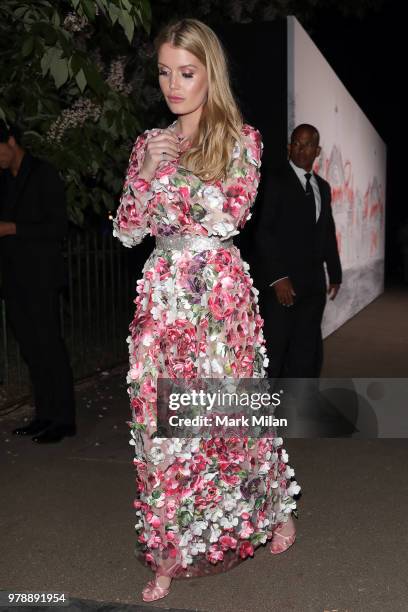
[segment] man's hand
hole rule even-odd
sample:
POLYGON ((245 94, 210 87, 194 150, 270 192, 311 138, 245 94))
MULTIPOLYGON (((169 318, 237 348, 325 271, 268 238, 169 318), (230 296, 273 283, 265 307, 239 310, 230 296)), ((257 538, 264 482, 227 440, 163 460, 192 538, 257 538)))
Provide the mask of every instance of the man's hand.
POLYGON ((16 224, 12 222, 6 222, 0 221, 0 238, 3 237, 10 235, 15 235, 16 233, 16 224))
POLYGON ((296 295, 291 282, 289 278, 283 278, 277 282, 273 285, 277 298, 280 304, 284 306, 292 306, 294 302, 293 298, 296 295))
POLYGON ((331 300, 334 300, 340 288, 340 284, 330 283, 327 292, 331 300))

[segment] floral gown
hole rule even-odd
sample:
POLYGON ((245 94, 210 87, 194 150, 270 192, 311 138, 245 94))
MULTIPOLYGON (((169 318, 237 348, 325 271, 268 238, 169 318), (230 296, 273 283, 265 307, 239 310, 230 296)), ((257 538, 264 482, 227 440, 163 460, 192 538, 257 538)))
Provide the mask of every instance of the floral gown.
POLYGON ((132 152, 120 205, 114 223, 114 234, 127 248, 136 245, 149 233, 156 237, 156 247, 144 266, 143 277, 137 284, 136 308, 129 335, 130 368, 127 379, 132 415, 130 423, 137 475, 136 528, 139 557, 154 570, 160 565, 169 568, 169 575, 176 577, 196 576, 225 570, 254 553, 255 548, 270 539, 277 525, 285 521, 296 506, 293 496, 300 491, 280 438, 161 438, 152 436, 156 429, 156 382, 158 377, 187 379, 203 377, 263 378, 267 362, 256 290, 248 272, 249 268, 230 239, 247 221, 257 192, 262 145, 260 133, 245 123, 240 144, 236 143, 225 181, 204 182, 176 162, 161 162, 151 183, 139 177, 147 141, 161 130, 149 130, 138 137, 132 152))

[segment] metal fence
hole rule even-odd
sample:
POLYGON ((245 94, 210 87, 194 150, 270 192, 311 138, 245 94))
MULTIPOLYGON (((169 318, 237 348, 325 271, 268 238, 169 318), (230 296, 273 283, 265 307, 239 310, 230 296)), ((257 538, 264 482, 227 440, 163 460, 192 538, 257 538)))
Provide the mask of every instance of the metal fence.
MULTIPOLYGON (((83 378, 99 370, 105 369, 127 360, 127 344, 128 328, 134 309, 134 304, 136 281, 140 275, 143 262, 147 256, 150 244, 132 250, 124 248, 119 241, 113 238, 110 227, 103 231, 72 231, 65 244, 64 251, 67 273, 67 284, 60 296, 60 310, 61 330, 71 357, 71 362, 76 380, 83 378)), ((20 355, 18 346, 8 325, 5 304, 1 299, 0 304, 1 323, 0 334, 0 406, 15 402, 30 393, 30 383, 27 369, 20 355)))

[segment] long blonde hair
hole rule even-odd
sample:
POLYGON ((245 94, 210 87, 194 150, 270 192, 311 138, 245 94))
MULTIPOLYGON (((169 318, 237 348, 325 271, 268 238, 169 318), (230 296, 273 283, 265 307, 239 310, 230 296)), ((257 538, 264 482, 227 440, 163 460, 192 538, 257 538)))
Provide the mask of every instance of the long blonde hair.
POLYGON ((180 160, 183 165, 202 179, 208 181, 213 181, 224 178, 228 166, 231 160, 231 155, 235 142, 241 140, 241 132, 243 121, 240 111, 231 90, 228 68, 225 53, 219 40, 213 30, 203 23, 194 19, 184 19, 175 23, 167 25, 158 35, 155 40, 156 53, 164 43, 189 51, 206 67, 208 78, 208 96, 201 115, 197 133, 191 148, 184 153, 180 160))

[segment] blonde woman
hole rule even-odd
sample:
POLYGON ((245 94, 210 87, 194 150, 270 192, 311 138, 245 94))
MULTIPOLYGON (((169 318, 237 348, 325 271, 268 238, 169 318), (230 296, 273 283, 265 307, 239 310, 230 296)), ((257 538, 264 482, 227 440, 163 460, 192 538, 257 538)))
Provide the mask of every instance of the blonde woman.
POLYGON ((150 129, 138 137, 132 152, 121 201, 114 223, 114 233, 128 248, 138 244, 148 232, 156 238, 156 247, 146 263, 142 279, 138 282, 135 315, 129 330, 130 366, 128 380, 132 416, 131 431, 134 445, 138 495, 135 501, 137 539, 140 555, 156 574, 143 591, 143 601, 152 601, 167 596, 172 578, 204 575, 225 570, 254 553, 257 546, 271 540, 271 553, 283 552, 295 541, 295 531, 291 514, 296 507, 293 495, 300 492, 280 438, 156 438, 156 385, 158 377, 184 379, 220 377, 264 378, 267 362, 256 290, 232 238, 248 220, 259 182, 262 146, 260 132, 244 123, 231 91, 225 56, 218 39, 211 29, 197 20, 186 19, 165 28, 156 39, 159 81, 164 98, 177 119, 166 129, 150 129))

